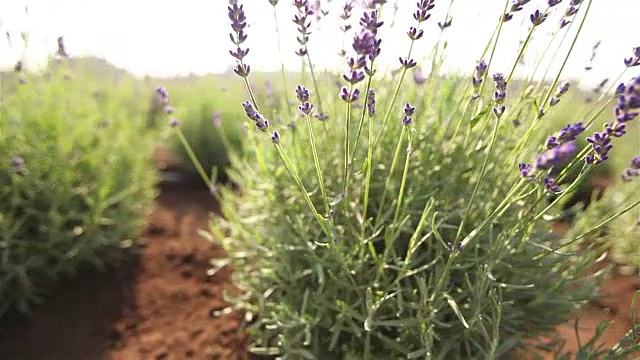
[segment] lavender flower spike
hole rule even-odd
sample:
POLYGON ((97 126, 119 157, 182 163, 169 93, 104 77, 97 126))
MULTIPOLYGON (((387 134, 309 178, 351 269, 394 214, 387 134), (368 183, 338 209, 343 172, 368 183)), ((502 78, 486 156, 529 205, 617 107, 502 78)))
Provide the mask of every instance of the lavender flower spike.
POLYGON ((369 116, 373 116, 375 115, 376 105, 376 96, 375 89, 371 88, 370 88, 368 93, 367 102, 367 108, 368 114, 369 116))
POLYGON ((530 16, 530 20, 534 27, 540 25, 547 19, 548 15, 547 13, 542 13, 538 10, 537 10, 532 14, 530 16))

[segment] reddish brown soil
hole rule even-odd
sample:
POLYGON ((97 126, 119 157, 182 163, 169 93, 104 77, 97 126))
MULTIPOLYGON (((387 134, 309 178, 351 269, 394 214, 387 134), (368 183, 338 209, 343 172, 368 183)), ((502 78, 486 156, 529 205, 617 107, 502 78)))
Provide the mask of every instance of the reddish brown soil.
MULTIPOLYGON (((207 227, 208 212, 218 211, 207 191, 196 189, 168 188, 157 198, 157 209, 150 215, 149 225, 136 256, 123 267, 102 272, 83 272, 77 278, 63 283, 45 305, 37 310, 31 322, 13 315, 0 321, 0 360, 80 360, 213 359, 226 360, 247 359, 245 336, 238 332, 240 316, 234 313, 217 317, 212 317, 212 312, 224 309, 223 291, 233 289, 230 283, 230 270, 225 268, 212 276, 207 276, 210 258, 225 256, 224 251, 197 235, 197 229, 207 227)), ((602 339, 608 347, 616 343, 632 325, 631 316, 631 299, 635 290, 640 287, 640 277, 615 276, 606 282, 601 302, 579 312, 581 340, 584 342, 594 334, 595 327, 604 319, 615 321, 602 339)), ((558 327, 558 331, 567 341, 566 350, 575 351, 577 347, 572 323, 558 327)))
MULTIPOLYGON (((633 326, 632 313, 632 300, 634 292, 640 288, 640 276, 626 277, 617 274, 604 282, 601 292, 600 300, 586 306, 576 313, 575 318, 567 323, 557 327, 558 337, 565 341, 563 350, 572 354, 572 360, 579 349, 579 345, 574 326, 576 318, 578 319, 579 343, 586 344, 595 335, 596 329, 604 320, 612 322, 597 343, 604 349, 610 349, 618 343, 633 326)), ((545 344, 552 343, 555 339, 551 337, 540 338, 540 343, 545 344)), ((517 359, 534 359, 530 352, 526 355, 516 356, 517 359)), ((544 360, 554 360, 553 353, 545 353, 544 360)), ((636 353, 628 359, 640 359, 640 353, 636 353)), ((637 304, 637 311, 640 311, 640 304, 637 304)))
POLYGON ((246 359, 244 336, 238 332, 240 316, 234 313, 217 317, 212 317, 212 312, 224 309, 223 291, 230 289, 230 273, 225 267, 213 276, 207 276, 210 258, 225 256, 222 249, 211 244, 196 233, 198 228, 206 229, 208 212, 215 211, 214 202, 207 191, 168 189, 158 197, 156 210, 150 215, 150 224, 143 237, 139 255, 122 268, 99 272, 85 272, 74 280, 66 283, 54 292, 55 296, 36 312, 32 322, 13 315, 1 322, 5 331, 0 332, 0 360, 59 360, 109 359, 118 360, 157 359, 216 359, 225 360, 246 359))

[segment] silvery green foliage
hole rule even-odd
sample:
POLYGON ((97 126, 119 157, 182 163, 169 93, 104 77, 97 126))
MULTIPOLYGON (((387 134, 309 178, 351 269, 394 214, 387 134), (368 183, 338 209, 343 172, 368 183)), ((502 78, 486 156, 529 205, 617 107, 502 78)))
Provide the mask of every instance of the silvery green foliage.
POLYGON ((156 172, 150 156, 155 137, 151 134, 142 135, 144 124, 131 118, 130 109, 110 106, 107 98, 115 99, 123 89, 102 92, 100 97, 91 95, 96 85, 87 78, 65 80, 59 72, 46 79, 34 75, 10 92, 4 92, 0 113, 0 316, 11 309, 30 313, 34 304, 46 301, 47 292, 60 277, 90 266, 102 267, 122 258, 123 252, 120 245, 135 241, 142 231, 155 196, 156 172))
MULTIPOLYGON (((399 66, 390 76, 379 72, 375 62, 385 46, 377 31, 385 27, 378 10, 386 1, 370 1, 354 29, 352 48, 356 54, 341 52, 347 68, 343 77, 317 76, 312 67, 313 48, 300 41, 311 77, 296 88, 298 115, 296 132, 272 122, 270 105, 257 101, 249 82, 251 55, 239 46, 252 34, 244 29, 251 8, 238 2, 228 7, 232 28, 233 56, 238 62, 234 70, 247 87, 248 98, 241 104, 252 128, 247 137, 252 149, 244 161, 235 161, 231 176, 243 190, 239 200, 223 188, 221 195, 226 220, 216 220, 211 229, 227 250, 242 294, 229 300, 247 314, 254 353, 280 355, 286 359, 495 359, 504 356, 569 319, 574 309, 595 296, 595 275, 585 275, 604 250, 603 244, 593 240, 604 235, 609 219, 638 206, 637 198, 617 203, 613 209, 591 208, 578 213, 594 220, 567 237, 552 233, 551 225, 565 210, 561 206, 591 172, 602 167, 604 147, 615 141, 612 125, 606 125, 604 134, 584 145, 585 130, 592 134, 599 107, 614 97, 611 92, 595 103, 570 110, 571 118, 555 116, 565 104, 571 104, 571 91, 560 81, 561 73, 552 74, 540 84, 525 75, 517 81, 513 75, 533 33, 544 26, 581 26, 576 14, 589 11, 591 1, 571 1, 559 24, 548 21, 561 1, 549 2, 546 8, 536 9, 527 1, 506 2, 502 10, 496 10, 499 20, 495 33, 470 76, 437 76, 443 57, 430 58, 432 74, 410 83, 410 71, 419 64, 410 54, 399 54, 399 66), (500 33, 527 11, 531 24, 512 68, 493 70, 489 54, 500 42, 500 33), (322 117, 312 111, 322 101, 322 117)), ((407 34, 411 46, 427 34, 418 29, 430 18, 436 1, 418 0, 407 34)), ((306 0, 295 0, 299 13, 293 23, 313 13, 306 0)), ((625 110, 637 90, 632 79, 625 91, 625 110)), ((294 93, 280 95, 292 101, 294 93)))

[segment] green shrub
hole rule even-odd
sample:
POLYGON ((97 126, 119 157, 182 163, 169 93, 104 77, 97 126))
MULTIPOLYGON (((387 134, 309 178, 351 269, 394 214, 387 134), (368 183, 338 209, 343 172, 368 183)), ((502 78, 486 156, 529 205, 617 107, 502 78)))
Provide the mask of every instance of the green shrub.
MULTIPOLYGON (((224 111, 212 101, 206 101, 196 106, 190 107, 180 113, 181 127, 187 141, 192 148, 198 160, 206 171, 209 179, 212 175, 212 170, 216 168, 217 179, 222 181, 226 179, 225 169, 229 166, 231 153, 241 157, 241 131, 240 127, 242 114, 235 111, 224 111)), ((174 135, 169 139, 172 149, 185 164, 193 164, 181 141, 174 135)), ((196 169, 188 169, 192 174, 197 175, 196 169)))
POLYGON ((66 80, 56 72, 48 82, 37 76, 27 76, 27 82, 4 97, 0 109, 0 290, 0 316, 13 307, 22 312, 30 312, 33 304, 42 302, 46 297, 46 291, 61 275, 74 273, 82 266, 89 265, 102 267, 119 259, 123 254, 120 245, 136 240, 145 225, 146 216, 152 205, 157 177, 151 158, 151 151, 155 135, 144 131, 142 117, 133 118, 129 115, 139 111, 109 106, 92 94, 97 85, 81 78, 66 80))
MULTIPOLYGON (((596 240, 609 221, 637 206, 640 201, 627 196, 608 210, 595 206, 578 214, 592 219, 568 237, 551 233, 551 222, 562 214, 561 204, 605 156, 604 147, 581 146, 574 140, 601 130, 595 122, 603 108, 616 99, 611 93, 592 104, 570 101, 562 87, 560 71, 539 84, 517 67, 521 56, 525 53, 538 26, 558 26, 546 20, 546 10, 532 17, 533 26, 518 50, 513 66, 497 70, 492 62, 495 48, 502 45, 500 34, 513 26, 498 8, 499 23, 472 76, 438 76, 443 57, 433 55, 431 76, 410 83, 411 50, 400 59, 400 70, 387 75, 376 64, 377 12, 368 12, 362 18, 368 30, 356 29, 353 48, 367 55, 360 61, 349 62, 342 89, 336 89, 331 77, 319 77, 307 63, 312 76, 297 90, 282 93, 285 102, 297 96, 301 118, 292 118, 299 132, 274 121, 271 106, 255 99, 245 55, 245 9, 252 20, 251 8, 231 4, 228 13, 233 23, 232 54, 238 61, 235 71, 247 86, 248 98, 242 105, 255 130, 247 133, 245 161, 234 162, 231 177, 242 189, 241 199, 234 198, 232 190, 220 189, 225 218, 212 223, 213 238, 224 244, 234 269, 234 280, 243 293, 230 299, 235 307, 248 314, 253 353, 279 355, 286 359, 497 359, 526 344, 526 340, 550 332, 570 318, 574 309, 594 297, 597 275, 584 276, 605 248, 596 240), (551 131, 547 123, 553 113, 569 107, 571 117, 562 118, 551 131), (517 87, 509 87, 517 73, 523 79, 517 87), (557 172, 563 156, 571 161, 557 172), (544 139, 555 134, 558 145, 544 139)), ((318 55, 307 49, 309 12, 307 1, 295 1, 298 11, 300 54, 305 62, 318 55)), ((419 1, 411 26, 419 27, 430 11, 433 1, 419 1)), ((640 78, 630 80, 624 99, 640 97, 640 78)), ((568 16, 578 28, 592 2, 582 3, 578 17, 568 16)), ((409 31, 408 49, 423 35, 415 28, 409 31)), ((555 61, 563 62, 572 52, 561 51, 555 61)), ((432 54, 440 54, 447 45, 439 43, 432 54)), ((512 16, 527 16, 514 10, 512 16)))
MULTIPOLYGON (((213 175, 212 171, 216 169, 217 180, 226 181, 225 169, 229 166, 231 154, 242 158, 242 121, 244 114, 236 107, 230 107, 229 104, 235 104, 241 97, 234 93, 217 89, 211 90, 211 85, 216 83, 215 79, 204 78, 199 80, 193 80, 187 84, 183 84, 177 81, 169 82, 168 86, 171 90, 171 100, 181 104, 176 114, 169 115, 179 117, 183 135, 197 159, 209 179, 213 175)), ((170 151, 176 155, 180 166, 186 171, 188 176, 199 177, 198 170, 178 135, 171 133, 164 140, 170 151)), ((157 129, 166 127, 166 114, 163 106, 158 106, 157 94, 154 94, 148 114, 147 121, 147 127, 157 129)))

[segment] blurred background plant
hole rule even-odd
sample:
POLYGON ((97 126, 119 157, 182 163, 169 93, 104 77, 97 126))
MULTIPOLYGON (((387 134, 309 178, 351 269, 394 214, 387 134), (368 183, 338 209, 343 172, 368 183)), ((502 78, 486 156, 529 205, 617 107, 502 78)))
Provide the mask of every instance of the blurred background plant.
MULTIPOLYGON (((231 153, 242 159, 242 134, 244 130, 242 119, 243 115, 242 110, 231 104, 241 96, 235 91, 227 90, 223 92, 218 89, 221 81, 215 78, 204 78, 193 82, 187 87, 175 87, 172 96, 175 102, 181 104, 177 115, 180 119, 183 133, 194 152, 199 162, 207 172, 207 176, 211 178, 213 169, 216 169, 217 179, 222 182, 226 182, 227 178, 225 170, 230 162, 231 153)), ((176 154, 189 179, 200 181, 199 175, 185 148, 175 134, 171 132, 165 142, 172 153, 176 154)), ((166 128, 166 122, 162 122, 162 126, 166 128)))
POLYGON ((117 263, 127 254, 122 248, 132 248, 145 226, 147 214, 151 209, 156 193, 157 174, 151 155, 157 136, 146 131, 142 121, 145 109, 139 106, 139 100, 144 91, 129 78, 119 77, 98 80, 82 65, 91 66, 88 62, 70 65, 66 56, 53 60, 43 73, 24 72, 4 73, 2 77, 2 99, 0 109, 0 316, 13 309, 29 314, 35 305, 46 301, 48 291, 61 276, 73 274, 87 267, 103 267, 117 263))

